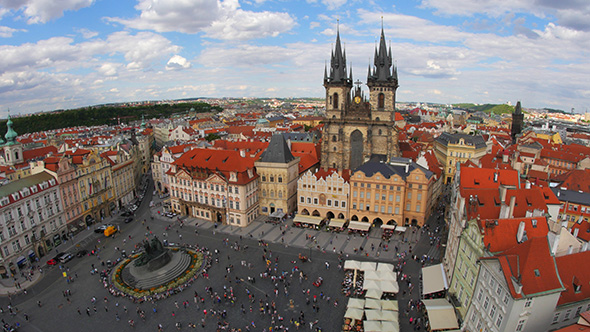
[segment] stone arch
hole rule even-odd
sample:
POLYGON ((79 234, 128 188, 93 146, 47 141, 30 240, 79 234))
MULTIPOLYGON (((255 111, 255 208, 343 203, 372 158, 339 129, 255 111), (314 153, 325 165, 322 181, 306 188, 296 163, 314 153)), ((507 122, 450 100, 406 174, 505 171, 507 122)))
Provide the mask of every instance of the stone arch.
POLYGON ((417 220, 416 219, 412 219, 411 222, 411 223, 413 226, 417 226, 418 224, 417 220))
POLYGON ((333 212, 332 211, 328 211, 326 215, 326 218, 331 219, 335 218, 335 216, 333 212))
POLYGON ((366 216, 362 218, 361 221, 364 222, 369 222, 368 216, 367 218, 366 216))
POLYGON ((303 209, 301 212, 302 215, 309 215, 309 211, 307 209, 303 209))
POLYGON ((357 129, 351 133, 350 138, 350 168, 351 170, 355 169, 361 165, 363 161, 363 154, 364 144, 363 133, 357 129))
POLYGON ((376 121, 380 121, 380 117, 376 117, 375 119, 376 121))
POLYGON ((379 227, 384 224, 383 223, 382 219, 378 218, 376 218, 372 221, 372 225, 374 225, 375 227, 379 227))
POLYGON ((332 142, 337 142, 337 137, 338 136, 334 135, 332 137, 332 142))
POLYGON ((338 217, 339 219, 343 219, 346 217, 342 214, 344 213, 339 213, 338 217))
POLYGON ((391 219, 387 222, 387 225, 397 225, 397 222, 395 220, 391 219))
POLYGON ((351 218, 352 221, 358 221, 359 220, 357 216, 355 215, 354 214, 351 218))
POLYGON ((312 216, 318 216, 319 218, 320 214, 318 211, 319 210, 315 210, 312 212, 312 216))
POLYGON ((339 97, 337 93, 334 93, 333 96, 333 108, 335 109, 339 109, 338 103, 339 101, 339 97))

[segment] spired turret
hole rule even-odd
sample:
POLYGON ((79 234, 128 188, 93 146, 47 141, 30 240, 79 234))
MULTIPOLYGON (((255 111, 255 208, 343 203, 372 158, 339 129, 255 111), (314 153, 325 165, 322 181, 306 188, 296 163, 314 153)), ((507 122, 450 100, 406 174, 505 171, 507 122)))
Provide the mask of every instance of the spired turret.
POLYGON ((326 109, 328 118, 339 119, 343 117, 343 111, 347 108, 350 103, 349 97, 352 86, 352 70, 349 77, 347 72, 346 59, 346 55, 345 51, 342 47, 338 28, 335 47, 331 54, 329 75, 326 68, 324 72, 324 86, 326 89, 326 109))
POLYGON ((391 48, 387 49, 383 27, 382 26, 379 45, 375 47, 373 69, 369 64, 367 80, 367 86, 369 87, 372 116, 374 120, 393 121, 394 119, 396 91, 398 87, 397 69, 393 63, 393 59, 391 53, 391 48))

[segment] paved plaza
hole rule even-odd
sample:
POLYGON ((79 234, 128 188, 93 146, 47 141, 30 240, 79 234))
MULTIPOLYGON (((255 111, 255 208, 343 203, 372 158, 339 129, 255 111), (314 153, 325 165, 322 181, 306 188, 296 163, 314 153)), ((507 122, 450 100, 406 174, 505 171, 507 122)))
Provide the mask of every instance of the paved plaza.
MULTIPOLYGON (((138 210, 136 220, 128 224, 120 223, 121 232, 115 238, 106 238, 90 229, 81 233, 57 250, 75 253, 79 249, 101 248, 99 255, 75 258, 63 266, 43 267, 43 277, 34 276, 33 284, 21 283, 28 293, 0 297, 0 305, 3 309, 2 318, 7 322, 20 324, 20 331, 69 331, 140 330, 157 331, 160 323, 164 331, 176 330, 178 322, 181 330, 191 330, 191 324, 204 331, 228 331, 232 329, 244 331, 269 331, 271 327, 284 327, 271 331, 302 330, 340 331, 347 299, 340 291, 344 273, 339 267, 339 257, 393 263, 398 261, 398 252, 410 253, 410 246, 415 254, 440 258, 441 248, 430 246, 422 231, 410 229, 406 234, 395 235, 390 242, 388 252, 380 247, 380 230, 372 230, 370 236, 357 236, 292 227, 289 221, 276 225, 259 220, 244 228, 220 225, 192 218, 185 219, 183 228, 176 218, 171 219, 157 214, 159 207, 147 208, 152 196, 150 192, 138 210), (133 303, 128 299, 111 296, 103 286, 97 274, 91 275, 92 265, 100 270, 102 261, 114 261, 120 257, 120 249, 130 253, 148 232, 171 243, 196 245, 207 248, 213 260, 207 279, 201 276, 189 287, 180 293, 154 303, 133 303), (231 290, 237 300, 233 303, 224 299, 223 293, 231 290), (299 252, 310 257, 311 261, 304 263, 298 260, 299 252), (319 288, 311 284, 319 277, 323 277, 323 283, 319 288), (63 276, 64 272, 74 280, 69 284, 63 276), (134 328, 128 324, 129 319, 135 322, 134 328), (65 296, 63 291, 69 291, 72 296, 65 296), (6 309, 12 304, 12 314, 6 309), (137 312, 143 312, 144 320, 137 312), (260 239, 266 244, 261 246, 260 239)), ((404 283, 400 283, 400 319, 401 331, 410 328, 403 313, 409 299, 419 299, 418 290, 410 292, 404 283), (401 292, 407 290, 408 294, 402 296, 401 292)), ((421 265, 408 259, 403 272, 417 278, 421 265)), ((119 217, 104 221, 119 223, 119 217)), ((16 289, 5 286, 4 292, 16 289)))

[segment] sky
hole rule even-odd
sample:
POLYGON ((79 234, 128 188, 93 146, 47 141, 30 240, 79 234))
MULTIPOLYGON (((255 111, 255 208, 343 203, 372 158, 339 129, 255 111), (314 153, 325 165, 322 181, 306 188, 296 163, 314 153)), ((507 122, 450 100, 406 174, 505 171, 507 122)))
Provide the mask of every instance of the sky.
POLYGON ((365 82, 382 26, 398 70, 399 82, 396 99, 403 102, 473 103, 515 103, 520 100, 524 108, 554 108, 581 113, 588 111, 590 95, 590 0, 404 0, 400 1, 320 0, 285 1, 261 0, 0 0, 0 116, 74 108, 105 103, 203 97, 324 97, 323 74, 339 31, 354 78, 365 82))

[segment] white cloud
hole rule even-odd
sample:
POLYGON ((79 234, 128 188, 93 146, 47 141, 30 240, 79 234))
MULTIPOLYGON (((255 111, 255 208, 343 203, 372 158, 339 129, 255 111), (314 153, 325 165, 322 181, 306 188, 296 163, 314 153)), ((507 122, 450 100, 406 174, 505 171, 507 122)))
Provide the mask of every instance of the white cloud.
POLYGON ((22 31, 24 30, 15 29, 5 26, 0 26, 0 37, 3 38, 10 38, 16 32, 22 31))
POLYGON ((227 0, 222 3, 221 15, 208 27, 204 29, 207 37, 224 40, 244 40, 269 37, 275 37, 282 33, 290 30, 295 24, 294 19, 287 13, 278 13, 266 11, 258 12, 245 11, 240 9, 237 0, 227 0))
POLYGON ((39 0, 0 0, 0 6, 16 11, 22 11, 23 15, 27 18, 27 24, 45 23, 51 20, 62 17, 65 11, 75 11, 92 5, 93 0, 61 0, 57 1, 39 0))
POLYGON ((275 37, 279 34, 290 30, 295 24, 295 20, 287 13, 282 13, 266 11, 258 12, 241 10, 237 0, 225 0, 221 2, 217 0, 199 0, 195 1, 183 0, 140 0, 135 8, 141 12, 139 17, 128 19, 112 17, 106 20, 120 23, 131 28, 143 30, 153 30, 159 32, 174 32, 192 33, 205 32, 207 37, 225 40, 240 40, 270 37, 275 37))
POLYGON ((328 10, 335 10, 344 5, 345 3, 346 5, 347 0, 321 0, 322 3, 326 6, 328 10))
POLYGON ((100 73, 105 76, 113 76, 117 74, 118 70, 121 66, 120 64, 116 63, 104 63, 96 70, 100 73))
POLYGON ((174 70, 187 69, 191 67, 191 63, 185 58, 181 56, 177 55, 174 55, 174 56, 170 58, 166 65, 166 70, 174 70))
POLYGON ((90 39, 94 37, 98 36, 99 33, 95 31, 90 30, 85 28, 80 28, 82 29, 76 29, 74 30, 81 34, 86 39, 90 39))

